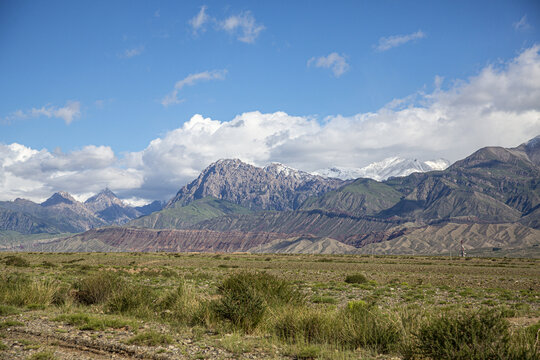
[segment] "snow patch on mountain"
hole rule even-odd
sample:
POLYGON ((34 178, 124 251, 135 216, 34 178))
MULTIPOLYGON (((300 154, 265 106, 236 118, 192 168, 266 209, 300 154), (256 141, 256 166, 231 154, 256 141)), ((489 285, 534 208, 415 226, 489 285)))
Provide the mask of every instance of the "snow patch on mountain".
POLYGON ((360 178, 370 178, 378 181, 382 181, 392 177, 397 177, 406 176, 416 172, 425 172, 438 170, 438 171, 446 169, 450 164, 447 160, 441 159, 426 161, 420 161, 417 159, 408 159, 396 157, 390 157, 378 162, 373 163, 361 168, 334 167, 326 169, 320 169, 311 174, 327 177, 337 178, 345 180, 360 178))

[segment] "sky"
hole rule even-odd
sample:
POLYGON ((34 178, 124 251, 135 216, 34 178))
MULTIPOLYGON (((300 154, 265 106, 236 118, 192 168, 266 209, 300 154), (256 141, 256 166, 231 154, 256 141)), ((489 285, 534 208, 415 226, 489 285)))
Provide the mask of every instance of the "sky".
POLYGON ((132 204, 168 199, 212 162, 222 158, 238 158, 258 166, 277 161, 308 172, 335 166, 362 167, 391 156, 410 157, 425 160, 444 158, 453 162, 484 146, 517 146, 540 133, 540 3, 536 1, 264 1, 49 1, 1 0, 0 11, 0 201, 21 197, 41 202, 56 191, 68 191, 81 200, 107 187, 132 204))

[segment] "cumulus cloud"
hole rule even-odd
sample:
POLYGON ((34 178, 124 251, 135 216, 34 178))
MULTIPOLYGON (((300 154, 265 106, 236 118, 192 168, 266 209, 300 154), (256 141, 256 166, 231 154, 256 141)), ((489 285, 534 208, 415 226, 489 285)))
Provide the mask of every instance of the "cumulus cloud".
POLYGON ((514 23, 513 24, 514 29, 518 31, 522 31, 531 29, 531 25, 528 23, 526 14, 520 20, 514 23))
POLYGON ((230 16, 226 19, 220 23, 220 27, 224 30, 228 32, 237 36, 238 40, 247 43, 254 43, 260 32, 266 28, 261 24, 257 23, 253 15, 248 10, 239 14, 230 16))
POLYGON ((205 29, 205 25, 210 19, 210 18, 206 13, 207 6, 201 6, 199 13, 192 18, 189 22, 193 30, 194 35, 195 34, 199 31, 204 31, 205 29))
POLYGON ((141 45, 134 48, 127 49, 122 53, 121 57, 126 58, 131 58, 139 55, 144 51, 145 47, 142 45, 141 45))
POLYGON ((30 199, 36 201, 42 201, 53 193, 62 190, 70 192, 77 196, 94 193, 106 187, 122 190, 137 187, 142 184, 142 175, 135 170, 122 168, 121 164, 110 147, 90 145, 66 154, 58 150, 51 152, 45 149, 39 150, 32 149, 20 144, 15 143, 8 145, 0 144, 0 200, 9 200, 19 197, 30 199))
POLYGON ((227 70, 215 70, 211 71, 206 71, 189 75, 185 78, 176 82, 174 89, 162 99, 161 104, 166 107, 173 104, 177 104, 182 102, 184 100, 178 98, 178 93, 183 87, 187 86, 191 86, 198 82, 204 81, 217 80, 223 80, 227 74, 227 70))
POLYGON ((79 117, 81 113, 80 110, 81 105, 79 101, 67 101, 64 107, 58 107, 50 105, 43 106, 40 108, 33 108, 29 110, 17 110, 5 117, 5 122, 9 123, 15 120, 33 118, 43 117, 52 118, 59 118, 64 120, 67 125, 68 125, 75 119, 79 117))
POLYGON ((375 49, 382 52, 390 49, 404 44, 408 42, 426 37, 426 34, 420 30, 410 34, 399 35, 395 35, 387 37, 381 37, 379 40, 379 44, 375 46, 375 49))
MULTIPOLYGON (((445 89, 441 89, 442 77, 435 78, 435 89, 430 93, 419 92, 403 99, 397 99, 375 112, 357 114, 353 116, 335 115, 322 120, 304 116, 294 116, 281 112, 270 113, 248 112, 226 121, 195 115, 181 126, 155 139, 144 149, 118 158, 109 147, 87 147, 68 154, 31 149, 19 144, 0 145, 0 196, 4 200, 16 197, 36 198, 49 196, 53 191, 66 190, 80 196, 107 186, 121 196, 132 199, 168 199, 212 162, 222 158, 238 158, 259 166, 275 161, 308 171, 334 166, 347 167, 360 167, 391 156, 413 157, 423 160, 444 157, 452 161, 465 157, 482 146, 497 145, 508 147, 516 146, 540 133, 540 46, 533 46, 505 64, 490 65, 469 79, 451 82, 445 89)), ((187 79, 180 87, 190 84, 187 79)))
POLYGON ((349 65, 346 61, 346 57, 334 52, 326 56, 317 57, 313 57, 307 61, 307 65, 308 67, 312 66, 320 68, 331 68, 332 71, 335 77, 339 77, 349 70, 349 65))

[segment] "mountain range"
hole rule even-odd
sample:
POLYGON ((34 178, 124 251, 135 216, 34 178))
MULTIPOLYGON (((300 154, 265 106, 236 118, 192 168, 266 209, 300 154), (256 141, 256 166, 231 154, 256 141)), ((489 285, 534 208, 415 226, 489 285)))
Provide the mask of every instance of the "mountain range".
POLYGON ((149 214, 154 211, 160 210, 163 206, 159 201, 140 207, 132 207, 126 204, 108 189, 104 190, 88 199, 84 203, 78 201, 67 192, 57 192, 42 203, 36 203, 29 200, 21 199, 0 202, 0 230, 17 232, 21 234, 60 233, 76 233, 103 226, 115 224, 122 224, 141 216, 149 214))
MULTIPOLYGON (((457 253, 462 241, 467 251, 490 255, 517 253, 540 256, 540 135, 533 139, 515 148, 489 147, 483 148, 449 166, 445 161, 424 162, 408 161, 393 158, 370 167, 382 181, 361 177, 353 180, 327 172, 308 173, 276 163, 260 168, 235 159, 220 160, 210 165, 194 180, 185 186, 160 210, 145 214, 141 209, 127 207, 107 189, 81 204, 64 192, 56 194, 40 205, 23 200, 0 203, 0 224, 11 224, 10 230, 26 229, 26 233, 85 230, 111 224, 115 225, 63 238, 43 241, 38 244, 42 249, 54 251, 215 251, 346 253, 429 254, 457 253), (10 222, 10 212, 18 212, 20 217, 10 222), (411 173, 406 176, 394 176, 399 170, 411 173)), ((27 243, 20 248, 35 249, 36 244, 27 243)))

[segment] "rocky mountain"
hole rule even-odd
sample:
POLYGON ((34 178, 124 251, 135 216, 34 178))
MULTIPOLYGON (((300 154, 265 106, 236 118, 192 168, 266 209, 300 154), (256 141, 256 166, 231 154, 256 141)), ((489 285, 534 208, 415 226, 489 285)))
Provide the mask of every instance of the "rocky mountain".
POLYGON ((382 181, 392 177, 400 177, 407 176, 413 173, 418 172, 441 171, 447 168, 450 164, 447 160, 441 159, 426 161, 420 161, 416 159, 409 159, 397 157, 390 157, 381 161, 370 164, 362 168, 357 168, 335 167, 317 170, 312 174, 333 178, 338 178, 344 180, 348 180, 360 178, 370 178, 378 181, 382 181))
POLYGON ((245 163, 237 159, 218 160, 209 166, 191 183, 183 187, 171 201, 167 204, 166 208, 184 206, 198 199, 209 197, 228 201, 252 210, 275 210, 279 211, 297 209, 308 197, 320 195, 344 185, 344 181, 337 179, 326 178, 290 168, 278 163, 274 163, 262 168, 245 163))

